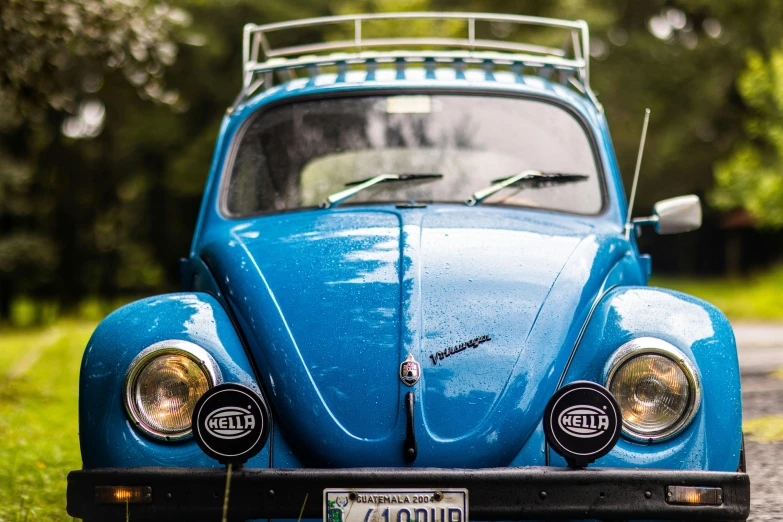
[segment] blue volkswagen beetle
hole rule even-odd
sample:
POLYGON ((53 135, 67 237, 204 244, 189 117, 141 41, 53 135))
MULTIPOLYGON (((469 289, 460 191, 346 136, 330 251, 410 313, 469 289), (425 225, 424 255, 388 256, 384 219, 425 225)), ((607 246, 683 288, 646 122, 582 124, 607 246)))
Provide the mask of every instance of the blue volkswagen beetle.
POLYGON ((725 317, 710 304, 681 293, 647 286, 651 260, 637 250, 636 235, 643 224, 665 234, 693 230, 702 221, 698 198, 687 196, 659 202, 652 217, 631 220, 603 110, 590 88, 586 23, 519 16, 460 13, 398 13, 345 16, 245 27, 243 89, 223 120, 189 255, 181 264, 183 292, 143 299, 115 311, 98 326, 85 351, 80 378, 80 434, 83 468, 68 475, 68 513, 87 520, 179 520, 320 519, 326 522, 454 522, 533 519, 628 520, 745 520, 749 513, 749 483, 742 448, 740 381, 733 331, 725 317), (466 28, 465 37, 402 37, 399 32, 426 18, 436 27, 466 28), (557 30, 566 35, 566 50, 502 39, 497 34, 551 34, 557 30), (310 28, 326 25, 337 36, 328 42, 302 43, 310 28), (283 48, 273 41, 298 42, 283 48))

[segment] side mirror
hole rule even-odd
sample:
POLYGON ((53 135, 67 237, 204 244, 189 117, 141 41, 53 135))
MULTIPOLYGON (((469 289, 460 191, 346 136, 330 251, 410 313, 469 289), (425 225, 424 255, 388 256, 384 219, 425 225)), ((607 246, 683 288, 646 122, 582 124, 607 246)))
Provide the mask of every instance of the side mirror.
POLYGON ((699 229, 702 223, 702 211, 699 197, 695 195, 686 195, 660 201, 655 204, 653 210, 653 216, 633 219, 632 224, 637 225, 653 225, 658 234, 674 234, 699 229))

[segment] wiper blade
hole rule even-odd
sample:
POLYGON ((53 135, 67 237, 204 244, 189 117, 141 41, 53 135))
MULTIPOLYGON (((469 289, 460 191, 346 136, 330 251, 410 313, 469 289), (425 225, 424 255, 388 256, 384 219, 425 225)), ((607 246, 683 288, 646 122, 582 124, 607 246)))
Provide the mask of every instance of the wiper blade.
POLYGON ((465 203, 469 206, 474 206, 503 189, 510 186, 525 182, 530 182, 532 187, 539 187, 571 182, 582 181, 588 179, 588 175, 578 174, 550 173, 545 173, 535 170, 527 170, 518 174, 505 178, 493 180, 493 184, 486 188, 475 192, 465 203))
POLYGON ((349 182, 344 184, 350 188, 333 194, 328 196, 325 201, 320 204, 320 208, 329 208, 335 206, 365 189, 377 184, 385 182, 396 182, 443 178, 442 174, 431 173, 423 174, 402 174, 386 173, 371 178, 349 182))
MULTIPOLYGON (((424 173, 420 174, 392 174, 398 178, 392 179, 387 179, 383 182, 394 181, 421 180, 424 179, 436 179, 443 178, 443 174, 435 173, 424 173)), ((366 178, 361 180, 357 180, 345 183, 346 187, 358 185, 375 179, 374 177, 372 178, 366 178)))

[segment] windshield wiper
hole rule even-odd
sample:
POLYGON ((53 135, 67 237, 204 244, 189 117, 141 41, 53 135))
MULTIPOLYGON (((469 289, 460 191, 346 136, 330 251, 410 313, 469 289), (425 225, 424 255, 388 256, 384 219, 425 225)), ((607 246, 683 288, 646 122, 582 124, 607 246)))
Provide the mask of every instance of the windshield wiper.
POLYGON ((474 206, 480 203, 487 198, 507 187, 524 182, 531 182, 533 187, 547 186, 553 184, 581 181, 588 179, 588 175, 576 174, 552 173, 544 173, 540 171, 532 170, 527 170, 518 174, 505 178, 494 180, 492 185, 476 192, 464 203, 469 206, 474 206))
POLYGON ((335 206, 365 189, 382 182, 395 182, 442 178, 443 174, 402 174, 386 173, 371 178, 345 183, 350 188, 330 195, 320 205, 321 208, 329 208, 335 206))

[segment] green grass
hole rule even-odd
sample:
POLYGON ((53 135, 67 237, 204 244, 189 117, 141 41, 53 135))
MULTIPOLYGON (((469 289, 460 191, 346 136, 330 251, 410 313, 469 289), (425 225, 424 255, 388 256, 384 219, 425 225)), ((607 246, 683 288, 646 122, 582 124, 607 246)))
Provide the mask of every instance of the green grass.
POLYGON ((0 521, 5 522, 49 520, 69 520, 65 510, 66 477, 68 472, 81 467, 78 433, 78 376, 81 357, 95 322, 60 321, 54 326, 41 329, 0 329, 0 463, 0 521))
POLYGON ((743 431, 749 440, 760 442, 776 442, 783 441, 783 415, 772 415, 764 417, 748 420, 743 423, 743 431))
POLYGON ((652 277, 650 285, 674 289, 702 298, 716 306, 732 320, 759 320, 766 321, 783 320, 783 265, 765 272, 745 278, 728 279, 724 278, 704 279, 695 279, 660 277, 652 277))

